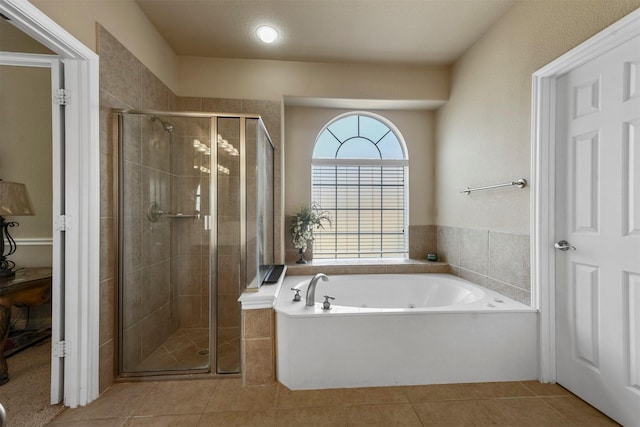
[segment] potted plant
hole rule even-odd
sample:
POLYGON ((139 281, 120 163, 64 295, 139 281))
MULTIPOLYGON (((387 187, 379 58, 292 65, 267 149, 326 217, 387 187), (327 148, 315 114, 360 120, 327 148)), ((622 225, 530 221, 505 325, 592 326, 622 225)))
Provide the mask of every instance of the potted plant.
POLYGON ((317 203, 314 202, 309 205, 302 206, 299 212, 294 215, 291 220, 290 229, 294 246, 299 251, 300 259, 295 263, 302 264, 306 263, 304 256, 304 252, 306 251, 308 242, 314 240, 314 230, 319 229, 324 229, 325 222, 331 225, 331 219, 328 211, 323 211, 317 203))

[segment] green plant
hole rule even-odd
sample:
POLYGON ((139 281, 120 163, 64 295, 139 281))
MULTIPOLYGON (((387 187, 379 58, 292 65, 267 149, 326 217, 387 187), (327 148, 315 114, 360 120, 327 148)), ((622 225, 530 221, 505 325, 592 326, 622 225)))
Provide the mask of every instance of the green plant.
POLYGON ((314 241, 314 229, 324 229, 325 222, 331 225, 331 218, 329 212, 321 209, 317 203, 314 202, 309 205, 302 206, 299 212, 294 215, 289 228, 292 234, 292 240, 296 249, 302 250, 302 252, 306 251, 308 241, 314 241))

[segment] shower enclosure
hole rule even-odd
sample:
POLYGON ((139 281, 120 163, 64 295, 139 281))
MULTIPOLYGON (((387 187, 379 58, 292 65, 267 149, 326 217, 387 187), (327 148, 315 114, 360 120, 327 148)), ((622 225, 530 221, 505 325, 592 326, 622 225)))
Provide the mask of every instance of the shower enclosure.
POLYGON ((273 262, 273 146, 261 118, 251 115, 165 112, 128 110, 115 112, 118 124, 119 252, 118 320, 119 372, 121 376, 199 373, 227 374, 240 372, 240 306, 237 300, 242 292, 259 287, 273 262))

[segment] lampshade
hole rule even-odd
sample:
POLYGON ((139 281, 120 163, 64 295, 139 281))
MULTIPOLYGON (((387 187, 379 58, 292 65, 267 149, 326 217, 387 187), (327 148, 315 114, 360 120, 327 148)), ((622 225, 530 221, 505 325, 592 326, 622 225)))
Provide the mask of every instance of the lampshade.
POLYGON ((30 216, 34 215, 33 209, 29 201, 26 187, 24 184, 4 181, 0 180, 0 216, 30 216))

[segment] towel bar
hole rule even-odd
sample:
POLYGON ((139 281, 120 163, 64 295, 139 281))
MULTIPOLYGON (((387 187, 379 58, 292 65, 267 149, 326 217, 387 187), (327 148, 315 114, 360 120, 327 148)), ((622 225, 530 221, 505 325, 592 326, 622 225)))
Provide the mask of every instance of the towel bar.
POLYGON ((510 186, 516 186, 519 188, 524 188, 527 184, 526 178, 521 178, 516 181, 512 181, 512 182, 494 185, 481 187, 471 188, 467 187, 461 190, 460 189, 460 193, 465 193, 463 194, 469 195, 472 191, 476 191, 496 188, 510 186))

